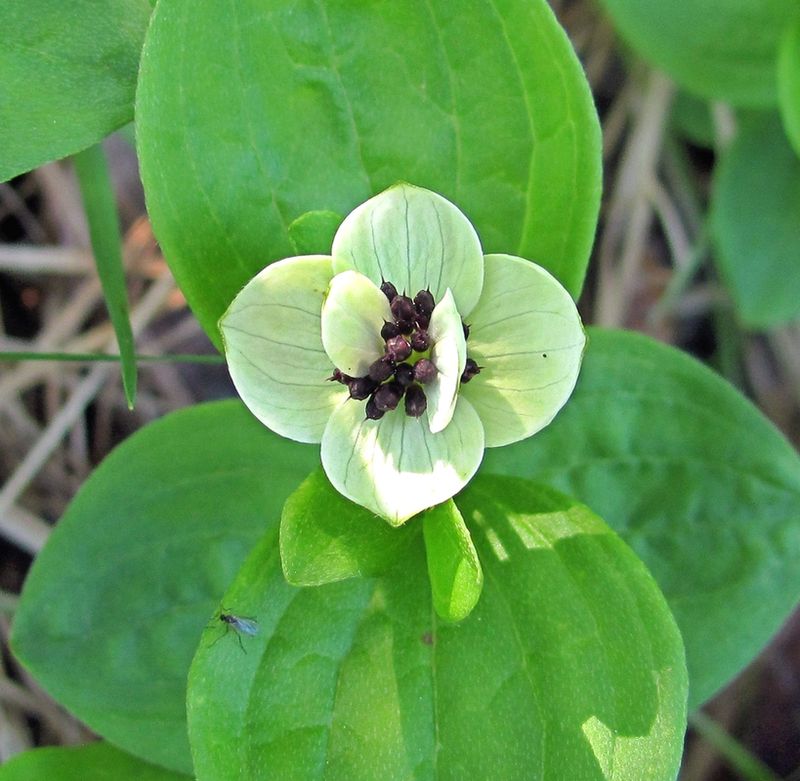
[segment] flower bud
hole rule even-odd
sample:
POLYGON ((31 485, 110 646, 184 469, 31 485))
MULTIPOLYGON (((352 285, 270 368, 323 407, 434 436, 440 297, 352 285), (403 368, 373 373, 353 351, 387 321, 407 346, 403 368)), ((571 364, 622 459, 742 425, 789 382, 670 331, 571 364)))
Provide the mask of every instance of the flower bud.
POLYGON ((414 367, 407 363, 400 363, 395 370, 395 378, 401 386, 406 387, 410 385, 414 380, 415 376, 414 367))
POLYGON ((372 363, 368 370, 369 378, 377 383, 380 383, 388 379, 394 372, 394 364, 385 356, 372 363))
POLYGON ((393 410, 397 407, 404 394, 404 389, 398 382, 391 382, 380 386, 375 393, 373 397, 376 406, 378 410, 386 411, 393 410))
POLYGON ((424 413, 427 407, 427 401, 426 396, 422 388, 419 385, 413 384, 406 389, 405 404, 405 411, 408 416, 418 418, 424 413))
POLYGON ((390 282, 383 280, 380 286, 380 289, 391 303, 392 301, 398 294, 397 290, 394 285, 390 282))
POLYGON ((347 383, 351 399, 360 400, 367 399, 377 386, 377 383, 368 377, 353 378, 347 383))
POLYGON ((430 346, 430 338, 427 331, 420 329, 413 334, 410 341, 412 349, 418 352, 425 352, 430 346))
POLYGON ((414 369, 415 381, 425 384, 433 380, 436 376, 438 372, 437 368, 431 360, 423 358, 416 362, 414 369))
POLYGON ((403 361, 411 355, 411 347, 408 341, 402 336, 399 335, 386 341, 386 356, 390 361, 399 362, 403 361))
POLYGON ((418 314, 416 318, 416 322, 420 329, 427 329, 429 325, 430 321, 430 316, 426 314, 418 314))
POLYGON ((326 379, 329 381, 333 381, 345 384, 349 383, 352 378, 342 372, 338 368, 334 368, 333 372, 331 376, 326 379))
POLYGON ((434 298, 433 297, 429 290, 420 290, 414 298, 414 304, 418 314, 430 316, 433 311, 435 304, 434 298))
POLYGON ((404 295, 397 295, 391 302, 390 308, 393 315, 397 321, 414 322, 417 313, 412 300, 408 297, 404 295))
POLYGON ((365 414, 367 419, 374 420, 378 420, 384 416, 385 412, 377 407, 374 396, 369 398, 365 407, 365 414))
POLYGON ((392 322, 385 321, 380 333, 382 339, 387 340, 400 334, 400 330, 396 323, 392 322))
POLYGON ((467 357, 464 371, 463 371, 461 378, 461 383, 467 383, 475 376, 480 373, 481 369, 473 359, 467 357))
POLYGON ((415 327, 415 322, 412 320, 398 320, 396 324, 400 333, 405 335, 409 335, 414 331, 415 327))

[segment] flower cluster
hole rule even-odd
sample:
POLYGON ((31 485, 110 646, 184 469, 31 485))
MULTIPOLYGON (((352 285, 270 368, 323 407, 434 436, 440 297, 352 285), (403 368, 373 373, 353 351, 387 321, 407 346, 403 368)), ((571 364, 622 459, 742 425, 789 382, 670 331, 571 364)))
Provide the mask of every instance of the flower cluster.
MULTIPOLYGON (((379 420, 388 412, 396 409, 405 395, 405 413, 412 417, 419 418, 427 410, 427 400, 423 387, 436 378, 437 368, 427 355, 433 344, 428 329, 435 306, 435 300, 429 289, 419 291, 413 300, 404 294, 400 294, 392 282, 384 280, 379 287, 389 302, 392 320, 384 323, 379 335, 385 340, 384 354, 370 365, 368 373, 362 377, 350 377, 337 368, 329 379, 347 385, 351 399, 358 400, 368 399, 365 408, 366 419, 379 420)), ((468 357, 460 382, 465 383, 481 371, 475 361, 468 357)), ((469 337, 469 327, 462 323, 465 339, 469 337)))
POLYGON ((586 339, 573 301, 558 281, 539 265, 510 255, 484 255, 477 234, 465 216, 450 202, 430 191, 401 183, 361 205, 346 218, 335 235, 331 255, 294 257, 270 265, 245 286, 220 321, 230 372, 241 397, 256 416, 277 433, 302 442, 321 442, 321 462, 330 481, 342 494, 396 525, 459 492, 478 468, 485 447, 501 446, 529 436, 549 423, 574 389, 586 339))

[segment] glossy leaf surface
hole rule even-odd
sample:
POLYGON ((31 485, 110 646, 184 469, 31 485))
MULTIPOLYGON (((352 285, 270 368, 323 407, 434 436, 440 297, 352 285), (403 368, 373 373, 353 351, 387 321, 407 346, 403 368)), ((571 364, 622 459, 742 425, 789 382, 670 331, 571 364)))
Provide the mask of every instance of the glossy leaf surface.
POLYGON ((287 580, 294 585, 314 586, 358 576, 373 576, 382 574, 393 566, 400 553, 419 532, 419 528, 409 525, 394 530, 382 518, 346 499, 332 487, 322 471, 318 470, 307 478, 287 500, 282 511, 280 538, 282 567, 287 580))
POLYGON ((147 0, 76 0, 64 3, 59 0, 5 0, 0 7, 0 28, 3 42, 0 48, 0 182, 47 162, 75 153, 92 145, 133 118, 134 93, 141 48, 151 9, 147 0))
POLYGON ((306 255, 315 254, 330 255, 334 235, 342 220, 342 216, 330 211, 312 211, 304 214, 293 221, 289 227, 289 238, 293 245, 295 255, 306 255))
POLYGON ((659 591, 639 560, 593 513, 562 496, 520 480, 486 477, 477 479, 457 500, 470 527, 485 573, 485 589, 473 613, 460 624, 443 624, 433 610, 421 539, 408 549, 392 572, 377 580, 357 579, 315 588, 292 589, 282 577, 276 532, 270 531, 243 567, 224 601, 258 618, 260 634, 246 638, 246 654, 233 642, 201 643, 190 672, 188 710, 197 779, 266 778, 369 780, 379 778, 452 779, 476 778, 664 781, 677 773, 685 721, 685 671, 680 637, 659 591))
POLYGON ((778 72, 779 104, 787 134, 791 141, 796 152, 800 157, 800 12, 794 23, 788 25, 784 33, 780 48, 778 72))
POLYGON ((77 747, 49 747, 32 750, 16 756, 0 767, 0 780, 9 781, 188 781, 188 776, 148 764, 105 743, 95 743, 77 747))
POLYGON ((269 262, 295 254, 288 228, 299 215, 319 210, 345 215, 371 196, 401 180, 432 189, 455 203, 476 226, 486 252, 513 252, 547 266, 575 295, 580 290, 596 222, 600 181, 600 133, 588 86, 574 52, 545 0, 478 0, 464 7, 445 0, 355 4, 333 0, 300 5, 290 0, 243 0, 236 2, 160 0, 147 35, 137 96, 137 135, 142 174, 156 235, 187 298, 211 337, 219 343, 216 322, 240 288, 269 262))
POLYGON ((437 614, 446 621, 458 622, 466 618, 478 602, 483 586, 483 574, 476 550, 460 512, 453 501, 449 500, 427 511, 422 518, 427 564, 431 587, 432 602, 437 614))
POLYGON ((741 123, 737 137, 724 152, 714 174, 711 219, 717 265, 734 301, 738 315, 746 326, 763 330, 800 317, 800 244, 798 229, 800 222, 800 160, 790 145, 777 113, 757 116, 741 123))
POLYGON ((648 565, 667 598, 685 639, 690 677, 690 704, 701 704, 752 660, 792 609, 800 595, 800 459, 776 429, 731 386, 688 356, 643 336, 630 333, 589 329, 589 344, 576 392, 551 426, 528 441, 486 452, 484 469, 531 477, 570 492, 605 517, 648 565))
POLYGON ((318 463, 317 449, 295 444, 271 434, 235 401, 198 406, 167 416, 128 439, 101 464, 76 496, 28 575, 13 632, 13 650, 48 692, 103 737, 139 756, 178 770, 190 772, 184 704, 187 669, 202 631, 252 544, 272 525, 277 529, 283 501, 318 463))

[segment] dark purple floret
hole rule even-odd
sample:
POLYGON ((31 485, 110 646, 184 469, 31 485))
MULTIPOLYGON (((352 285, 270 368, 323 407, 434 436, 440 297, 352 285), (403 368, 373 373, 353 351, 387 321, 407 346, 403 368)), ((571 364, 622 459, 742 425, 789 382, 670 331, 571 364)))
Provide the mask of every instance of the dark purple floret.
POLYGON ((427 329, 429 325, 430 321, 430 316, 426 314, 418 314, 416 320, 417 325, 422 329, 427 329))
POLYGON ((360 401, 368 398, 377 387, 378 383, 368 377, 354 378, 347 383, 351 399, 360 401))
POLYGON ((417 330, 411 337, 411 345, 412 349, 418 352, 424 352, 430 348, 430 338, 428 332, 424 330, 417 330))
POLYGON ((395 370, 395 377, 397 381, 401 386, 406 387, 414 381, 415 376, 414 367, 407 363, 400 363, 395 370))
POLYGON ((404 388, 397 382, 391 382, 380 386, 373 396, 377 409, 385 411, 394 410, 398 405, 404 394, 404 388))
POLYGON ((414 299, 415 308, 418 314, 430 316, 433 311, 435 304, 434 298, 433 297, 429 290, 423 290, 418 292, 414 299))
POLYGON ((352 378, 340 371, 338 368, 334 368, 332 375, 328 377, 328 381, 333 381, 345 384, 349 383, 352 378))
POLYGON ((461 378, 461 383, 467 383, 474 377, 479 374, 481 369, 473 359, 467 357, 464 371, 463 371, 461 378))
POLYGON ((372 363, 368 370, 369 378, 377 383, 380 383, 388 379, 394 372, 394 363, 385 356, 372 363))
POLYGON ((413 384, 407 388, 405 399, 405 410, 407 415, 418 418, 424 413, 427 407, 427 401, 426 396, 423 390, 419 385, 413 384))
POLYGON ((397 321, 414 322, 417 313, 412 300, 408 297, 404 295, 397 295, 391 302, 391 312, 397 321))
POLYGON ((399 362, 403 361, 411 355, 411 347, 408 341, 402 336, 396 336, 386 341, 386 356, 390 361, 399 362))
POLYGON ((414 370, 414 374, 416 381, 425 384, 433 380, 439 372, 433 362, 425 358, 421 358, 415 365, 414 370))
POLYGON ((397 323, 398 328, 401 334, 408 335, 414 331, 415 327, 415 321, 411 320, 398 320, 397 323))
POLYGON ((398 295, 398 291, 392 283, 384 280, 381 284, 380 288, 389 301, 391 303, 394 298, 398 295))
POLYGON ((385 415, 385 410, 382 410, 377 407, 374 396, 367 401, 365 409, 366 418, 372 420, 378 420, 385 415))
POLYGON ((380 333, 382 339, 387 340, 396 336, 400 334, 400 329, 395 322, 391 322, 385 321, 380 333))

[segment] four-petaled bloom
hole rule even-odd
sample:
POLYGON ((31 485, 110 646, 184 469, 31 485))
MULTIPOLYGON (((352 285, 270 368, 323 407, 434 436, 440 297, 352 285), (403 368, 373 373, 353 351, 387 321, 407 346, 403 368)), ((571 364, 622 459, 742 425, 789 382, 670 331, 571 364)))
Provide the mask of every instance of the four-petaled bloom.
POLYGON ((548 425, 574 389, 586 338, 573 299, 552 275, 531 261, 507 255, 484 255, 477 234, 467 218, 449 201, 427 190, 400 183, 358 207, 343 222, 335 235, 331 256, 298 256, 269 265, 244 287, 220 321, 230 373, 243 401, 262 422, 279 434, 301 442, 321 442, 321 463, 334 488, 395 525, 455 495, 480 466, 484 448, 504 445, 528 437, 548 425))

